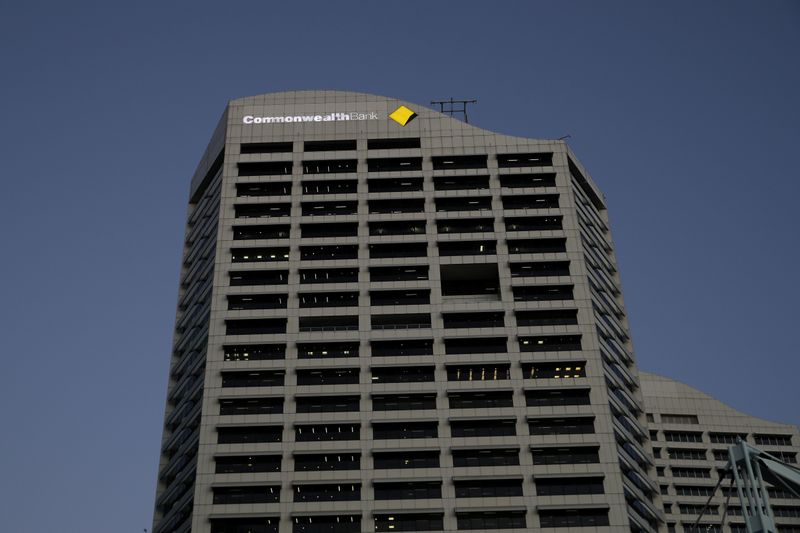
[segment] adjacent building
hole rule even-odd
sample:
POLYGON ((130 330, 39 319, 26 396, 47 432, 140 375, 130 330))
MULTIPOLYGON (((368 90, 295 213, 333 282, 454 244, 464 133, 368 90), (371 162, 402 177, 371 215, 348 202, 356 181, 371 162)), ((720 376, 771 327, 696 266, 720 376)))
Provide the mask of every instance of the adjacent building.
MULTIPOLYGON (((666 515, 668 531, 746 533, 740 504, 735 489, 728 500, 730 489, 729 476, 718 490, 714 490, 728 459, 728 449, 739 438, 785 462, 796 466, 800 449, 800 433, 796 426, 771 422, 746 415, 703 393, 682 383, 661 376, 640 372, 640 382, 645 400, 650 436, 653 443, 657 477, 666 515), (698 527, 694 525, 712 493, 711 504, 698 527), (721 528, 726 502, 728 502, 727 515, 721 528)), ((788 491, 775 487, 768 490, 779 533, 800 533, 800 501, 788 491)))
POLYGON ((604 197, 565 142, 512 137, 483 130, 415 104, 378 96, 346 92, 310 91, 259 95, 229 102, 192 179, 153 528, 154 533, 315 533, 532 530, 570 527, 582 531, 664 531, 665 525, 641 394, 604 197))

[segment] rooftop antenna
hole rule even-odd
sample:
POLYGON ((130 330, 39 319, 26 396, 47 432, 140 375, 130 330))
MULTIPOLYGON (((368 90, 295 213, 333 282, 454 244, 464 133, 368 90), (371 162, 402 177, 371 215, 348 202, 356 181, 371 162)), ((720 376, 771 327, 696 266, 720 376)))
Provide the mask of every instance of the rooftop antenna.
POLYGON ((477 104, 477 99, 467 100, 454 100, 452 97, 448 100, 431 101, 431 105, 438 105, 441 113, 453 116, 458 113, 463 115, 464 122, 468 124, 467 104, 477 104))

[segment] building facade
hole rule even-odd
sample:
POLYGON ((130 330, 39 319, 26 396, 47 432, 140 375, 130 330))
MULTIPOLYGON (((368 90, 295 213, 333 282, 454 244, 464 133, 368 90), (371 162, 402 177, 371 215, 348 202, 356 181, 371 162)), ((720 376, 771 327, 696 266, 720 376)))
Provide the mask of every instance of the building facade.
POLYGON ((153 529, 154 533, 325 533, 579 528, 583 531, 660 531, 665 526, 605 204, 602 194, 564 142, 511 137, 486 131, 415 104, 367 94, 313 90, 262 95, 230 101, 192 180, 153 529))
MULTIPOLYGON (((728 449, 739 438, 789 464, 797 465, 800 448, 800 434, 796 426, 771 422, 744 414, 705 394, 682 383, 652 374, 641 372, 640 378, 646 406, 648 423, 657 467, 657 474, 669 531, 688 532, 703 532, 746 533, 740 504, 735 489, 728 500, 730 489, 729 478, 715 491, 720 474, 728 459, 728 449), (714 494, 711 504, 698 528, 694 525, 708 499, 714 494), (727 515, 721 528, 726 502, 728 506, 727 515)), ((800 501, 789 492, 777 487, 768 490, 779 533, 800 533, 800 501)))

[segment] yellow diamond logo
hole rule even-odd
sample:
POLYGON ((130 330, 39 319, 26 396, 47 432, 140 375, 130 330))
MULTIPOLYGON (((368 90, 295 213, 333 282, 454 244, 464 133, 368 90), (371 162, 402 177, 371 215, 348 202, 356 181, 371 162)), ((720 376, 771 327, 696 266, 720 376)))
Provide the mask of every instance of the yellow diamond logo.
POLYGON ((407 107, 402 105, 399 107, 389 115, 389 119, 390 118, 402 126, 404 126, 414 118, 418 115, 413 111, 407 107))

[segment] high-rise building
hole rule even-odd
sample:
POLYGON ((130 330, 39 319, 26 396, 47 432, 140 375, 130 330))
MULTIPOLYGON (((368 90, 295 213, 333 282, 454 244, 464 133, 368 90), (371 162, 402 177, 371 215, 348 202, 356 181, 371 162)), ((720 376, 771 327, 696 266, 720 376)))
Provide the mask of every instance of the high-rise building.
MULTIPOLYGON (((771 422, 744 414, 717 400, 685 384, 663 377, 642 372, 640 376, 657 469, 657 476, 666 514, 668 531, 707 533, 746 533, 740 502, 734 488, 730 498, 729 475, 718 491, 714 489, 728 460, 728 448, 740 439, 789 464, 797 465, 800 448, 800 433, 796 426, 771 422), (694 525, 712 494, 711 504, 698 527, 694 525), (720 526, 728 502, 724 527, 720 526)), ((800 501, 782 487, 774 487, 767 490, 779 533, 800 533, 800 501)))
POLYGON ((580 528, 584 531, 658 531, 664 523, 604 197, 564 142, 513 137, 489 132, 418 105, 373 95, 329 91, 264 94, 230 101, 192 179, 153 533, 332 533, 580 528))

